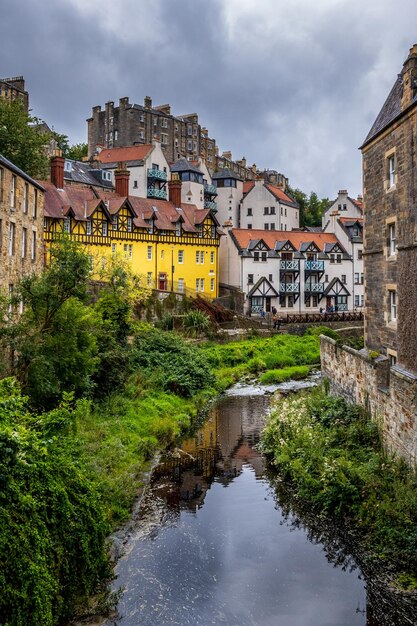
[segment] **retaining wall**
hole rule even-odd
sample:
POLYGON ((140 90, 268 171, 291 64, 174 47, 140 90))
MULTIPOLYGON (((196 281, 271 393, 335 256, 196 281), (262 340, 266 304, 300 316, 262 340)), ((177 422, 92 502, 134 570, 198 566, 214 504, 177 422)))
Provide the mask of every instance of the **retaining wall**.
POLYGON ((331 393, 343 397, 347 402, 360 404, 368 410, 373 418, 380 423, 384 441, 387 449, 402 456, 411 465, 417 464, 417 376, 395 365, 391 367, 387 358, 369 353, 366 349, 358 351, 346 346, 340 346, 331 338, 321 336, 321 364, 323 376, 329 380, 331 393))

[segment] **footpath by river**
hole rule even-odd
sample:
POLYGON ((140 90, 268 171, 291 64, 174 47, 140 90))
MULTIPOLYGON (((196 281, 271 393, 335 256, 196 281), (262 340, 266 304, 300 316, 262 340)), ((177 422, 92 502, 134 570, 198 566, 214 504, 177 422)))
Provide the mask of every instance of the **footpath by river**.
POLYGON ((316 534, 294 514, 275 478, 270 476, 257 446, 269 407, 270 397, 263 388, 241 385, 233 387, 226 396, 217 401, 203 427, 176 452, 165 457, 153 472, 150 484, 143 497, 135 525, 125 543, 123 556, 117 562, 114 588, 123 588, 118 607, 118 616, 105 622, 106 626, 383 626, 368 614, 365 584, 361 571, 334 539, 326 541, 326 533, 316 534))

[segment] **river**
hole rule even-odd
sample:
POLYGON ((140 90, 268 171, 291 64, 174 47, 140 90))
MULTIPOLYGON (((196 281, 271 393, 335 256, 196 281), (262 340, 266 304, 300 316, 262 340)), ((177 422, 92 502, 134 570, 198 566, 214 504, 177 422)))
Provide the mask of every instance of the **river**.
POLYGON ((336 558, 334 549, 314 538, 314 534, 280 500, 280 495, 269 475, 257 446, 271 397, 258 388, 248 388, 243 385, 235 387, 215 404, 205 424, 192 439, 183 442, 181 451, 168 456, 154 469, 151 482, 142 500, 137 523, 126 542, 124 554, 117 563, 114 588, 124 588, 118 606, 118 617, 106 622, 107 626, 360 626, 377 624, 368 617, 365 584, 360 570, 350 557, 336 558), (340 561, 342 566, 335 566, 334 561, 340 561))

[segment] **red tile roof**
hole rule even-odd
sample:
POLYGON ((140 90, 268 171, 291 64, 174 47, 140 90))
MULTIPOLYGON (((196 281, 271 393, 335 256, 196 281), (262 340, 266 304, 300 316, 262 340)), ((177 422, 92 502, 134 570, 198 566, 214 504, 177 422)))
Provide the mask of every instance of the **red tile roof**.
POLYGON ((254 181, 247 181, 243 183, 243 193, 246 194, 254 187, 255 183, 254 181))
POLYGON ((336 235, 332 233, 321 233, 293 231, 274 231, 255 229, 232 229, 232 233, 240 248, 245 250, 251 241, 262 239, 270 249, 274 249, 276 241, 289 241, 293 244, 294 248, 298 250, 301 244, 305 242, 314 242, 322 252, 326 243, 335 243, 338 241, 336 235))
POLYGON ((102 163, 126 162, 131 161, 144 160, 153 148, 152 144, 143 144, 143 145, 115 148, 104 148, 95 158, 102 163))
POLYGON ((348 223, 352 223, 359 222, 361 225, 363 222, 363 218, 353 217, 355 218, 341 217, 337 220, 343 224, 348 223))
POLYGON ((274 185, 270 184, 266 184, 265 187, 279 200, 285 203, 294 204, 296 200, 294 200, 287 195, 282 189, 274 185))

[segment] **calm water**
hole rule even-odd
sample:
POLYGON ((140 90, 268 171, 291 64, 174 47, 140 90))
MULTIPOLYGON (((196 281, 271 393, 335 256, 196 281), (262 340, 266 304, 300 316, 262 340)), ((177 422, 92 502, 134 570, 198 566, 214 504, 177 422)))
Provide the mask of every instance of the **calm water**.
POLYGON ((366 622, 366 595, 360 571, 343 559, 345 567, 335 567, 328 559, 329 548, 310 539, 305 528, 281 508, 275 491, 266 476, 264 461, 255 448, 268 410, 268 396, 236 395, 236 390, 218 402, 205 425, 193 439, 183 443, 181 457, 167 458, 165 463, 156 468, 151 488, 143 500, 138 526, 128 541, 125 554, 117 566, 115 587, 123 586, 124 591, 119 604, 119 618, 105 623, 123 626, 221 626, 364 626, 366 622))

